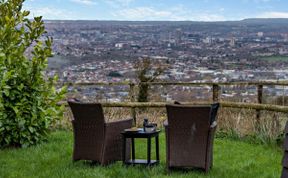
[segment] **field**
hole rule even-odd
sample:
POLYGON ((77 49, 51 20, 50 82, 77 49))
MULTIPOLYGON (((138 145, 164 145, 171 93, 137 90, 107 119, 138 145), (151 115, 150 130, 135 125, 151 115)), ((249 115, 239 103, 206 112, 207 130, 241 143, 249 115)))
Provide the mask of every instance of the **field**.
POLYGON ((262 57, 261 59, 271 62, 284 62, 288 61, 288 56, 269 56, 267 57, 262 57))
MULTIPOLYGON (((246 142, 222 138, 216 138, 214 145, 214 168, 207 174, 197 170, 179 171, 175 171, 168 173, 165 168, 165 141, 163 132, 160 137, 160 165, 150 168, 142 166, 128 167, 123 166, 121 162, 117 162, 106 167, 102 167, 98 165, 92 165, 90 162, 80 161, 73 164, 71 159, 72 153, 73 139, 71 131, 55 131, 50 136, 47 142, 33 147, 21 149, 8 149, 0 151, 0 177, 5 178, 22 177, 20 178, 62 177, 60 178, 69 177, 92 177, 111 178, 123 177, 130 178, 171 177, 220 178, 271 178, 280 177, 281 167, 282 152, 281 148, 274 146, 266 146, 258 144, 251 144, 246 142)), ((145 157, 145 142, 141 140, 136 143, 136 156, 145 157)))

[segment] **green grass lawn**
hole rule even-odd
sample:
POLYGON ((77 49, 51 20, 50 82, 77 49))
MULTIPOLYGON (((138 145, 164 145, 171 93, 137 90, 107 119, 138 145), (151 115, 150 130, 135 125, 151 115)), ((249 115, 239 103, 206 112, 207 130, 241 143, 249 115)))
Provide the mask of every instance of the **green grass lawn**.
POLYGON ((288 61, 288 56, 269 56, 265 57, 261 57, 262 60, 265 60, 271 62, 283 62, 288 61))
MULTIPOLYGON (((47 178, 64 177, 70 178, 71 177, 109 177, 113 178, 117 177, 125 178, 166 177, 221 178, 275 178, 280 177, 282 153, 281 149, 276 147, 271 146, 255 145, 240 141, 225 139, 216 139, 214 145, 214 166, 208 174, 196 170, 182 171, 174 171, 167 174, 165 167, 165 141, 163 132, 160 138, 160 156, 161 164, 150 168, 143 166, 126 167, 120 162, 104 167, 97 165, 91 165, 90 163, 83 161, 72 163, 71 157, 72 155, 72 144, 73 146, 72 132, 62 131, 58 131, 51 134, 49 138, 49 142, 33 147, 22 149, 8 149, 0 151, 0 178, 11 177, 15 177, 20 178, 25 177, 29 178, 36 177, 43 177, 47 178)), ((141 140, 136 143, 136 156, 141 157, 145 157, 146 149, 146 142, 141 140)))

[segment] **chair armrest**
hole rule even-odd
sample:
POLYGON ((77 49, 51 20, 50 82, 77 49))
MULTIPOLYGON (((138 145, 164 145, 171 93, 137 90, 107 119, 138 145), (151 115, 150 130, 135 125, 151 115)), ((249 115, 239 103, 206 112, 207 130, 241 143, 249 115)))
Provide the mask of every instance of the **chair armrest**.
MULTIPOLYGON (((123 146, 121 133, 122 131, 123 133, 124 129, 131 128, 133 123, 133 119, 129 119, 125 120, 121 120, 112 122, 105 123, 105 132, 104 147, 103 158, 104 162, 101 164, 107 164, 110 162, 117 160, 122 160, 122 146, 123 146)), ((126 146, 127 152, 130 151, 130 144, 127 144, 126 146)), ((126 159, 130 159, 130 155, 126 154, 126 159)))
POLYGON ((110 122, 105 123, 105 127, 108 129, 112 128, 111 129, 123 130, 129 128, 131 128, 133 123, 133 119, 125 119, 127 120, 122 120, 110 122))

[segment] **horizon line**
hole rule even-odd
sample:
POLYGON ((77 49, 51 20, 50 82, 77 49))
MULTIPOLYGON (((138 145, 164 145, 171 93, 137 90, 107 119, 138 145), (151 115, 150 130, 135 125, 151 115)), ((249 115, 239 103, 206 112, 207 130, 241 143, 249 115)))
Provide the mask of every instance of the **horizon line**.
POLYGON ((45 19, 43 18, 44 21, 98 21, 115 22, 236 22, 248 20, 288 20, 288 18, 260 18, 254 17, 256 18, 246 18, 238 20, 226 20, 210 21, 206 21, 188 20, 115 20, 117 19, 113 20, 114 19, 109 20, 89 19, 55 19, 45 19))

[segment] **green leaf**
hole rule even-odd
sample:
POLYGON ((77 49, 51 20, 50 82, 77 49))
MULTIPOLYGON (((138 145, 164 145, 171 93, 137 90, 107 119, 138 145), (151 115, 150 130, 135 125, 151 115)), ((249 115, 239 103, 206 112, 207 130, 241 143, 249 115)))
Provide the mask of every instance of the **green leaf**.
POLYGON ((23 11, 23 16, 27 16, 31 13, 29 11, 23 11))
POLYGON ((51 56, 52 52, 51 48, 53 40, 49 37, 43 41, 46 31, 42 17, 36 17, 32 20, 28 19, 29 11, 21 10, 24 1, 20 0, 10 1, 0 1, 0 80, 0 141, 0 147, 18 144, 27 147, 36 144, 45 139, 52 123, 63 113, 64 108, 55 104, 65 97, 66 90, 56 88, 55 83, 57 77, 51 80, 44 75, 47 68, 47 57, 51 56), (31 48, 32 57, 27 58, 25 52, 27 48, 31 48))
POLYGON ((10 95, 9 90, 4 90, 3 93, 8 97, 9 97, 9 93, 10 95))
POLYGON ((36 130, 32 127, 30 125, 28 128, 30 132, 31 133, 32 133, 36 130))

